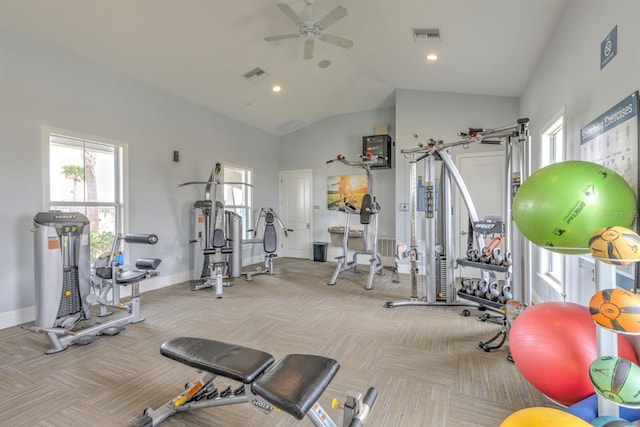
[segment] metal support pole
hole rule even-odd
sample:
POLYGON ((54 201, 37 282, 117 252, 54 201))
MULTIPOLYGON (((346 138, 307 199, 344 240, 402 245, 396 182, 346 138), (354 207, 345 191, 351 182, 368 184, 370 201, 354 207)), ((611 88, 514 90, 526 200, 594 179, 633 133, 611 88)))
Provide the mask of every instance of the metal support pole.
MULTIPOLYGON (((598 356, 618 356, 617 335, 613 332, 608 330, 596 324, 596 332, 598 356)), ((608 264, 596 259, 595 264, 596 291, 607 289, 611 289, 616 287, 616 269, 614 265, 608 264)), ((598 416, 610 416, 619 417, 619 408, 617 404, 598 395, 598 416)))

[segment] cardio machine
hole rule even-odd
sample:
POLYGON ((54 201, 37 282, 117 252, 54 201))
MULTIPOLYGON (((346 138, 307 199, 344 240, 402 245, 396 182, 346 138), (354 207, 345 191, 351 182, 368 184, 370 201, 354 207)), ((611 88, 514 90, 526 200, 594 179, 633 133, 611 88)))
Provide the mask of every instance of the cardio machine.
POLYGON ((91 343, 98 335, 115 335, 122 331, 125 325, 141 322, 139 282, 158 275, 157 268, 162 260, 151 258, 138 259, 135 269, 123 270, 118 255, 121 251, 122 242, 132 243, 155 244, 158 240, 156 235, 131 234, 115 236, 110 253, 98 258, 95 264, 95 270, 91 272, 89 238, 89 220, 79 212, 39 212, 34 218, 35 288, 36 317, 32 331, 46 334, 53 347, 45 352, 51 354, 64 350, 70 345, 91 343), (120 297, 120 286, 130 286, 131 293, 128 301, 123 302, 120 297), (98 305, 98 318, 107 320, 89 323, 93 303, 98 305), (119 315, 107 318, 116 311, 120 311, 119 315))
POLYGON ((377 164, 378 156, 368 155, 363 155, 359 161, 349 161, 341 155, 326 162, 327 164, 337 161, 350 166, 362 167, 367 173, 367 192, 363 197, 360 209, 356 209, 347 199, 343 200, 343 209, 346 215, 346 219, 342 243, 342 255, 335 258, 338 262, 328 285, 335 285, 339 274, 349 269, 358 274, 358 256, 364 255, 369 257, 369 273, 364 289, 372 290, 374 275, 384 275, 384 267, 377 247, 378 217, 380 206, 372 194, 371 166, 377 164), (351 231, 351 215, 358 215, 360 222, 363 227, 363 249, 354 252, 352 260, 348 261, 348 243, 351 231))

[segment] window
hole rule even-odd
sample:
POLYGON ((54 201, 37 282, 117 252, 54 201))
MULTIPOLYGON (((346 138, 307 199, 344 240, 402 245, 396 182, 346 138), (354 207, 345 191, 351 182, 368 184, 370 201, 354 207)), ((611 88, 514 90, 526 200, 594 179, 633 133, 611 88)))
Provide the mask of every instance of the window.
MULTIPOLYGON (((542 133, 541 138, 541 159, 540 166, 541 168, 548 165, 559 162, 564 160, 564 144, 563 121, 562 113, 557 119, 553 120, 551 125, 546 128, 542 133)), ((560 284, 563 280, 564 264, 564 258, 562 254, 549 251, 545 249, 540 249, 540 271, 542 275, 548 279, 561 290, 560 284)))
POLYGON ((124 217, 123 164, 125 148, 122 144, 100 141, 96 138, 89 139, 76 136, 71 132, 46 129, 45 135, 48 158, 48 181, 45 186, 45 202, 50 210, 57 210, 67 212, 78 212, 84 214, 90 222, 91 258, 92 264, 99 255, 110 250, 114 235, 124 229, 124 217))
POLYGON ((235 166, 223 165, 224 199, 225 210, 233 212, 239 215, 242 219, 243 239, 247 239, 252 237, 249 230, 253 228, 252 219, 252 197, 253 193, 252 180, 252 169, 240 166, 235 166))

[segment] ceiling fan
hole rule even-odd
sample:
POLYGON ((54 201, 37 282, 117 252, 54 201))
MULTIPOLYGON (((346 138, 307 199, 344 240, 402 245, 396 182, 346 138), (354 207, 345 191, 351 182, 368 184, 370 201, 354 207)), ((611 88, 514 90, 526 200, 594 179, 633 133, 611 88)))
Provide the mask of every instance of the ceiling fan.
POLYGON ((277 7, 293 21, 299 28, 298 33, 280 35, 265 37, 264 41, 275 41, 279 40, 304 37, 305 39, 303 59, 313 59, 314 43, 316 39, 347 49, 353 47, 353 41, 334 35, 324 33, 323 31, 330 26, 347 15, 347 9, 342 6, 338 6, 318 21, 312 21, 312 7, 316 0, 304 0, 309 7, 308 20, 303 20, 287 3, 278 3, 277 7))

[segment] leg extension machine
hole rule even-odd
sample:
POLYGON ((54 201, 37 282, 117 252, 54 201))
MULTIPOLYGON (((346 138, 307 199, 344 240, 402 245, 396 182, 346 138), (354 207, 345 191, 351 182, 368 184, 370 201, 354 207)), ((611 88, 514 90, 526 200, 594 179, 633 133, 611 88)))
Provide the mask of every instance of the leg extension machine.
POLYGON ((110 252, 96 261, 95 273, 90 276, 89 238, 89 220, 80 213, 40 212, 34 218, 36 277, 36 317, 32 332, 46 333, 53 348, 46 350, 47 354, 59 352, 74 344, 89 344, 99 335, 114 335, 123 330, 125 325, 141 322, 139 282, 159 274, 156 269, 162 260, 146 258, 136 261, 136 269, 122 271, 116 257, 122 242, 152 244, 157 243, 157 236, 137 234, 116 235, 110 252), (102 322, 96 322, 88 325, 82 323, 91 319, 91 305, 98 303, 100 318, 112 315, 109 309, 120 310, 123 314, 102 322), (128 302, 121 302, 119 286, 131 286, 131 295, 128 302))

